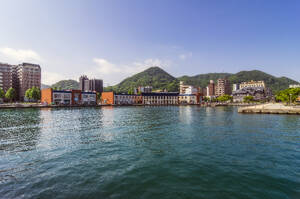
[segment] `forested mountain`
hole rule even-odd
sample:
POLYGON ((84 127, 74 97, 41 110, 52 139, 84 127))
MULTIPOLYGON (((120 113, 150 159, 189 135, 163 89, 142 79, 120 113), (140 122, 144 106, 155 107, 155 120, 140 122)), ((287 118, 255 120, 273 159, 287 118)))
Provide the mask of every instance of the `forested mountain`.
POLYGON ((104 90, 112 90, 116 92, 124 92, 126 93, 131 90, 138 87, 139 86, 152 86, 154 90, 159 89, 166 89, 169 91, 178 91, 178 89, 179 81, 174 77, 169 74, 162 69, 158 67, 151 67, 146 70, 142 72, 136 74, 130 77, 123 80, 123 81, 116 85, 111 87, 108 87, 104 90))

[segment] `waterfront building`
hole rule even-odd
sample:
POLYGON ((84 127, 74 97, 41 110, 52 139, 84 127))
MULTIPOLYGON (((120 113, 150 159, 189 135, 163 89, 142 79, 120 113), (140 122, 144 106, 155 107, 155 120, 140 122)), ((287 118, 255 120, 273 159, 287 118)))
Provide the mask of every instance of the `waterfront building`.
POLYGON ((121 93, 122 94, 117 94, 113 92, 102 92, 101 97, 101 102, 102 104, 111 105, 129 105, 138 104, 142 104, 143 100, 142 99, 142 95, 131 94, 127 94, 121 93))
POLYGON ((233 95, 233 102, 242 102, 244 101, 244 97, 249 96, 253 96, 254 100, 257 101, 267 100, 271 98, 272 94, 271 90, 263 87, 245 87, 243 88, 233 92, 232 97, 233 95))
POLYGON ((0 63, 0 87, 5 93, 9 88, 13 87, 13 81, 12 77, 13 67, 11 65, 4 63, 0 63))
POLYGON ((141 104, 142 102, 142 97, 141 95, 129 94, 114 94, 114 104, 119 105, 126 105, 141 104))
POLYGON ((101 95, 101 104, 112 105, 114 104, 114 94, 111 90, 111 92, 102 92, 101 95))
POLYGON ((143 104, 152 105, 174 105, 179 103, 179 93, 175 92, 154 92, 150 93, 142 93, 143 104))
POLYGON ((230 95, 231 93, 230 83, 229 80, 225 79, 218 79, 217 82, 217 84, 215 88, 215 94, 216 96, 220 96, 225 95, 225 94, 230 95))
POLYGON ((213 80, 210 80, 210 81, 206 89, 206 96, 211 98, 215 96, 215 85, 213 80))
POLYGON ((198 104, 199 102, 199 95, 193 94, 179 94, 179 103, 182 104, 198 104))
POLYGON ((14 72, 13 78, 16 84, 15 88, 16 88, 18 96, 17 98, 22 101, 24 100, 26 90, 27 90, 33 87, 41 88, 41 69, 40 65, 28 63, 22 63, 15 67, 13 67, 13 74, 14 72))
POLYGON ((95 105, 96 103, 96 92, 83 92, 80 90, 54 90, 51 88, 46 88, 48 89, 43 89, 41 92, 41 102, 43 103, 61 105, 95 105))
POLYGON ((254 81, 252 80, 248 82, 242 82, 240 85, 240 89, 242 89, 248 87, 254 87, 258 88, 259 87, 266 88, 266 86, 264 82, 265 81, 254 81))
POLYGON ((240 89, 240 85, 238 84, 233 84, 233 89, 232 90, 233 92, 239 90, 240 89))
POLYGON ((83 75, 79 78, 79 86, 81 91, 89 91, 101 93, 103 92, 103 80, 99 79, 89 79, 87 76, 83 75))
POLYGON ((289 88, 300 88, 300 84, 295 84, 293 85, 289 85, 289 88))

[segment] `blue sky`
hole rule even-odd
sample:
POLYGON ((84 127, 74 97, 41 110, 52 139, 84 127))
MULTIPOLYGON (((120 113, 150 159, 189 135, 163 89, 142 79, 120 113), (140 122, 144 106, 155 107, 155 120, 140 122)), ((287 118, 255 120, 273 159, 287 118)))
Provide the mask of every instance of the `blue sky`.
POLYGON ((233 72, 257 69, 270 73, 276 76, 286 76, 300 81, 300 1, 286 0, 191 0, 184 1, 168 0, 57 0, 17 0, 0 0, 0 61, 15 64, 25 61, 39 63, 42 67, 42 83, 51 84, 62 79, 77 79, 82 74, 86 74, 91 77, 102 78, 106 85, 112 85, 131 75, 141 71, 152 65, 158 65, 174 76, 189 75, 212 72, 233 72))

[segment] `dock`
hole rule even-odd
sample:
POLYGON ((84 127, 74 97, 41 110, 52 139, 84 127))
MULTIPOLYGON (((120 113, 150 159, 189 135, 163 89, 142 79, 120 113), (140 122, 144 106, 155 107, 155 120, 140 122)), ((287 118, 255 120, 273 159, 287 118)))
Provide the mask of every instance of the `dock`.
POLYGON ((300 116, 300 106, 289 106, 279 103, 268 103, 270 104, 265 104, 252 106, 242 107, 238 108, 238 113, 247 113, 264 114, 299 114, 300 116))

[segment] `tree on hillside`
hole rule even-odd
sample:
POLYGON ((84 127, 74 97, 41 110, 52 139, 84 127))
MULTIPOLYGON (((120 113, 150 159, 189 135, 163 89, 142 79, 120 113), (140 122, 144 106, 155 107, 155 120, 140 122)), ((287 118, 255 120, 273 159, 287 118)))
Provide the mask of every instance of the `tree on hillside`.
POLYGON ((15 89, 11 88, 9 88, 6 93, 5 96, 5 98, 9 100, 10 102, 14 101, 12 100, 15 99, 16 95, 15 89))
POLYGON ((5 96, 5 94, 3 90, 2 89, 1 87, 0 89, 0 99, 3 99, 5 96))

